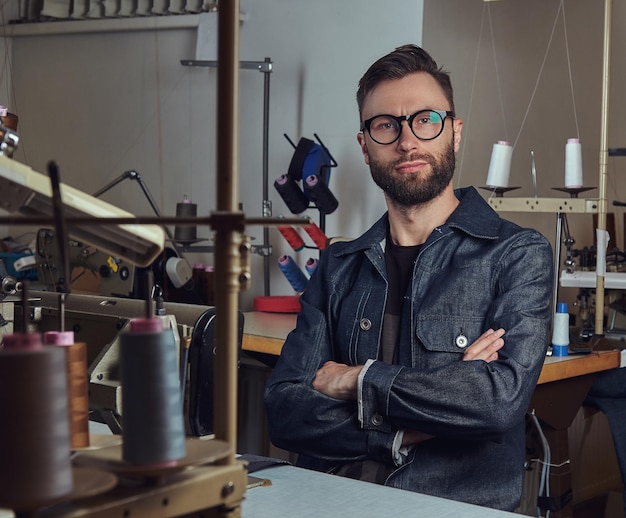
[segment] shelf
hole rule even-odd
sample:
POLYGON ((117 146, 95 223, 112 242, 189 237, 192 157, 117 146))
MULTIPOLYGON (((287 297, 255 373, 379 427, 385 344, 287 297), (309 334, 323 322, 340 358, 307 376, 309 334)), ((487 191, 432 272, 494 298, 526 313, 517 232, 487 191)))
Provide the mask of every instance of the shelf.
POLYGON ((556 198, 514 197, 508 198, 502 197, 488 198, 489 205, 496 211, 513 212, 559 213, 597 213, 599 204, 597 199, 570 198, 556 198))
MULTIPOLYGON (((566 271, 562 271, 560 282, 562 287, 596 288, 597 280, 597 275, 595 271, 576 271, 569 273, 566 271)), ((605 272, 605 288, 610 289, 626 289, 626 272, 605 272)))
MULTIPOLYGON (((39 22, 9 23, 3 26, 3 37, 22 37, 50 35, 120 32, 142 31, 150 30, 187 29, 197 29, 200 23, 201 17, 204 13, 195 14, 174 14, 145 16, 68 19, 39 22)), ((240 22, 247 20, 247 14, 240 12, 240 22)))

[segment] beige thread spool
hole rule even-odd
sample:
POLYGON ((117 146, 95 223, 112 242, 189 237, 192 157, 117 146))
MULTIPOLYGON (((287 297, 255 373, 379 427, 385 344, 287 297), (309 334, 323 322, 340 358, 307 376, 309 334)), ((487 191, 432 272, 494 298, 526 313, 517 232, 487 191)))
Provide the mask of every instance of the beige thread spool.
POLYGON ((74 333, 70 331, 63 332, 46 332, 43 337, 45 345, 54 346, 60 346, 64 349, 67 381, 70 436, 72 449, 84 448, 89 446, 89 408, 87 362, 87 350, 85 342, 74 343, 74 333))

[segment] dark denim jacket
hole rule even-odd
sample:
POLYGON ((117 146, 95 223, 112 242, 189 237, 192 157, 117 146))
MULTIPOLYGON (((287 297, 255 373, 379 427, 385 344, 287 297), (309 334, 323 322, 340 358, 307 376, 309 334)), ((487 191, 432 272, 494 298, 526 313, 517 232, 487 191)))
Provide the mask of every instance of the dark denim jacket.
POLYGON ((414 447, 407 461, 387 478, 386 485, 512 511, 521 496, 525 450, 524 418, 549 345, 553 272, 551 245, 540 233, 501 219, 472 187, 455 191, 461 202, 446 224, 434 230, 418 254, 403 320, 411 323, 401 330, 398 366, 375 361, 367 371, 363 381, 363 425, 358 421, 357 403, 336 400, 312 389, 312 381, 317 370, 328 359, 356 366, 379 357, 381 330, 387 291, 384 245, 388 226, 386 214, 358 240, 333 244, 322 253, 319 264, 302 298, 296 329, 290 333, 266 387, 265 398, 271 440, 279 447, 298 453, 300 466, 331 472, 347 462, 368 459, 392 463, 392 442, 397 430, 414 429, 436 436, 414 447), (505 328, 505 344, 496 362, 462 361, 461 336, 471 343, 488 328, 505 328))

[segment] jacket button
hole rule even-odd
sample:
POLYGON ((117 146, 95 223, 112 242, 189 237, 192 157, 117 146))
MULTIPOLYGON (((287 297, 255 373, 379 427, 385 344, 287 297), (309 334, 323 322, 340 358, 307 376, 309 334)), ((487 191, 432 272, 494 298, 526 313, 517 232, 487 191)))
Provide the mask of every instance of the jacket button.
POLYGON ((372 324, 370 320, 366 318, 362 318, 360 321, 360 328, 365 331, 367 331, 371 328, 372 324))
POLYGON ((373 425, 378 426, 380 426, 383 422, 383 418, 382 416, 378 414, 374 414, 371 421, 373 425))
POLYGON ((468 344, 468 340, 466 336, 462 334, 459 334, 455 339, 455 345, 460 348, 465 348, 468 344))

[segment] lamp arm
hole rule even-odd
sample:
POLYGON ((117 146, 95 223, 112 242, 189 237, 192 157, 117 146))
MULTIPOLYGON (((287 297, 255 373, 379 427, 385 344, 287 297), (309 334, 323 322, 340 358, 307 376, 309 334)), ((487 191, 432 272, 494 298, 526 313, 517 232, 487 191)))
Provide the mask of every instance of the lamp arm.
MULTIPOLYGON (((126 179, 136 180, 156 216, 161 217, 161 214, 147 186, 138 172, 134 170, 130 170, 124 172, 117 178, 94 193, 93 196, 98 197, 126 179)), ((163 228, 169 238, 172 242, 172 245, 179 256, 182 257, 182 254, 174 240, 173 236, 169 228, 164 225, 163 228)))

